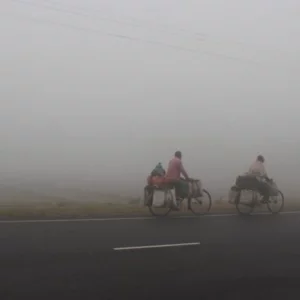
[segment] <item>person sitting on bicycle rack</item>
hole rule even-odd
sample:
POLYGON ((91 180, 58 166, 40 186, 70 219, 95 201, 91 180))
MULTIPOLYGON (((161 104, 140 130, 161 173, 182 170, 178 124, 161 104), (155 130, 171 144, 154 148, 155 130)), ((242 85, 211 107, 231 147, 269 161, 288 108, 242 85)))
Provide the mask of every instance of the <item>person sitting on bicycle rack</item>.
POLYGON ((179 210, 179 206, 180 200, 188 196, 189 192, 189 185, 188 183, 189 177, 183 166, 182 161, 182 154, 180 151, 176 151, 174 157, 170 160, 167 171, 165 177, 167 183, 172 184, 175 188, 177 207, 174 207, 175 210, 179 210), (181 173, 185 179, 185 180, 181 178, 181 173))
POLYGON ((268 177, 264 164, 265 160, 263 156, 262 155, 258 155, 255 162, 252 163, 247 174, 257 177, 259 182, 258 183, 258 189, 259 193, 263 196, 262 203, 268 202, 270 193, 270 184, 272 180, 268 177))

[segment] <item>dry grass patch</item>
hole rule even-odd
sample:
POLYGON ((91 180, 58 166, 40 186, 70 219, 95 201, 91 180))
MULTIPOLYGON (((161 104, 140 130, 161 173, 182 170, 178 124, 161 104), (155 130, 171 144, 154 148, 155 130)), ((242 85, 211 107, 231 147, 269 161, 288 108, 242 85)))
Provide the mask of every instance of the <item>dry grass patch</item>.
POLYGON ((4 206, 0 206, 0 217, 3 218, 59 218, 63 217, 70 218, 80 218, 102 216, 110 216, 133 215, 142 215, 147 213, 147 208, 141 207, 137 205, 123 204, 109 204, 87 203, 75 203, 61 204, 43 203, 45 204, 24 205, 4 206))
MULTIPOLYGON (((88 203, 80 202, 65 202, 51 203, 29 203, 23 204, 14 203, 13 205, 9 204, 4 204, 0 205, 0 219, 19 219, 66 218, 89 218, 94 217, 133 216, 150 216, 150 214, 147 207, 144 207, 137 204, 117 203, 111 204, 107 203, 87 202, 88 203)), ((217 204, 214 201, 210 213, 236 213, 236 209, 235 206, 225 201, 217 204)), ((295 201, 291 202, 285 202, 285 211, 291 211, 300 210, 300 204, 295 201)), ((192 214, 184 208, 179 212, 172 212, 172 215, 192 214)), ((260 209, 266 210, 265 205, 260 209)))

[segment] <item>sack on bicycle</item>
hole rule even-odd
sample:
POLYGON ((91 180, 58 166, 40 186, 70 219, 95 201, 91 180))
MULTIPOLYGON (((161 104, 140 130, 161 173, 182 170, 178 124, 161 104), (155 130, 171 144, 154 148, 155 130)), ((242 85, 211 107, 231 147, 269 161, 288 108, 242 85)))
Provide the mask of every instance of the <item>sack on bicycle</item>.
POLYGON ((269 184, 268 182, 270 188, 269 189, 269 196, 274 197, 278 196, 279 194, 277 185, 275 181, 274 180, 270 180, 269 184))
POLYGON ((236 186, 237 189, 250 190, 257 190, 261 181, 260 180, 257 176, 253 175, 245 174, 247 175, 241 175, 237 177, 235 186, 236 186))
POLYGON ((228 202, 231 204, 235 204, 236 202, 237 192, 238 194, 236 185, 233 185, 230 189, 228 195, 228 202))
POLYGON ((190 197, 194 198, 198 198, 202 196, 203 195, 202 190, 202 184, 200 180, 194 180, 190 183, 191 185, 190 197))
POLYGON ((238 176, 236 182, 236 188, 239 189, 257 191, 262 195, 273 196, 277 196, 278 194, 278 189, 276 183, 271 179, 269 179, 263 176, 258 176, 246 174, 247 175, 238 176))
POLYGON ((160 176, 162 177, 165 176, 166 172, 164 168, 163 168, 161 163, 158 163, 155 168, 151 171, 151 175, 150 175, 151 177, 160 176))

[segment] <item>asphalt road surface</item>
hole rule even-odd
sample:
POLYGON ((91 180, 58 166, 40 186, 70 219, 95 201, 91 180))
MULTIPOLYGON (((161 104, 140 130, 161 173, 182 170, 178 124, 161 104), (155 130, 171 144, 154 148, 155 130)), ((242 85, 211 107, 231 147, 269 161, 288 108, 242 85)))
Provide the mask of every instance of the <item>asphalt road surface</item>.
POLYGON ((230 215, 224 216, 208 216, 199 218, 131 219, 93 220, 88 221, 0 222, 0 255, 1 259, 0 276, 0 293, 1 299, 106 299, 254 299, 300 299, 300 213, 286 213, 277 216, 267 215, 259 215, 244 217, 230 215))

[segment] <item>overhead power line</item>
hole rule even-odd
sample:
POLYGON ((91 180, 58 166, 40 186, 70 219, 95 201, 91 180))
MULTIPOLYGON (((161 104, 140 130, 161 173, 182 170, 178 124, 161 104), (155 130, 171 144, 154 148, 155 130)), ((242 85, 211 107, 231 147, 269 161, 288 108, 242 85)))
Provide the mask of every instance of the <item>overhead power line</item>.
MULTIPOLYGON (((263 67, 274 67, 274 65, 267 64, 253 60, 225 54, 209 50, 204 50, 197 48, 190 48, 178 45, 170 44, 163 42, 136 37, 131 36, 127 34, 122 34, 106 32, 102 30, 95 28, 88 27, 90 28, 75 25, 54 20, 35 18, 31 16, 29 17, 25 17, 25 19, 35 22, 39 23, 50 24, 67 28, 78 31, 82 31, 91 33, 100 35, 99 34, 110 37, 115 38, 127 40, 129 41, 153 45, 173 49, 179 51, 187 52, 220 58, 250 64, 254 66, 263 67)), ((84 14, 63 9, 52 7, 47 6, 35 3, 22 0, 9 0, 15 2, 26 5, 32 6, 46 10, 61 12, 76 15, 87 17, 91 17, 87 14, 84 14)))
MULTIPOLYGON (((114 33, 110 33, 99 30, 101 29, 83 27, 67 23, 64 23, 57 21, 35 18, 33 17, 23 16, 21 17, 25 19, 33 22, 46 24, 50 24, 70 29, 78 31, 86 32, 95 34, 99 35, 99 34, 110 37, 141 43, 154 45, 157 46, 161 46, 166 48, 170 48, 175 50, 192 53, 218 57, 220 58, 248 63, 255 64, 259 66, 261 63, 241 58, 236 57, 232 57, 225 54, 218 53, 211 51, 202 51, 198 49, 189 48, 181 46, 164 43, 159 41, 149 40, 143 39, 138 37, 134 37, 127 35, 114 33)), ((13 16, 12 14, 9 16, 13 16)))
POLYGON ((278 49, 274 49, 274 47, 268 49, 242 41, 230 38, 218 37, 212 36, 204 32, 194 31, 189 30, 185 28, 179 28, 173 27, 169 24, 160 24, 145 20, 142 20, 132 17, 129 18, 134 22, 123 21, 120 17, 117 19, 109 17, 104 17, 94 13, 101 12, 103 11, 96 9, 90 10, 85 7, 80 6, 76 6, 68 4, 63 7, 61 6, 61 2, 50 0, 38 0, 38 2, 27 1, 23 0, 11 0, 11 1, 34 6, 37 7, 42 7, 54 10, 58 12, 63 12, 83 17, 94 18, 103 21, 131 27, 136 28, 147 28, 153 31, 153 30, 179 36, 185 36, 193 39, 194 41, 202 43, 208 43, 210 42, 220 44, 226 44, 242 46, 247 48, 247 49, 255 47, 254 51, 261 50, 267 51, 268 53, 273 52, 282 53, 286 55, 290 54, 289 52, 278 49), (145 26, 146 24, 151 26, 145 26))

